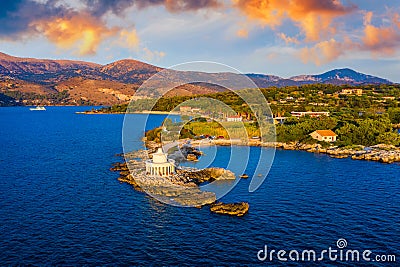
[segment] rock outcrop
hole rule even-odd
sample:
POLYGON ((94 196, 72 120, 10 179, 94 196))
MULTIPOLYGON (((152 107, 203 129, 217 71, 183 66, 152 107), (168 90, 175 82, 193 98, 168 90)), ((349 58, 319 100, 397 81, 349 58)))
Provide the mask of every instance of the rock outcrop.
POLYGON ((232 172, 228 170, 226 170, 222 168, 205 168, 207 169, 197 170, 189 170, 183 169, 181 170, 177 169, 177 173, 173 177, 178 180, 181 179, 192 182, 198 185, 199 185, 205 182, 212 182, 218 180, 235 180, 236 178, 235 174, 232 172))
POLYGON ((246 202, 233 203, 227 204, 221 202, 210 205, 210 211, 219 214, 224 214, 233 216, 237 216, 239 217, 244 215, 248 212, 249 208, 249 204, 246 202))

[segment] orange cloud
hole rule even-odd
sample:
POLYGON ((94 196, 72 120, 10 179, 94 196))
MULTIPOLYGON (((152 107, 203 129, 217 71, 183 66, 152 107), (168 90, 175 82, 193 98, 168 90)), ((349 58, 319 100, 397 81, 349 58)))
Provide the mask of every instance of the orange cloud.
POLYGON ((81 14, 68 17, 55 17, 48 19, 44 19, 32 22, 30 26, 35 28, 37 32, 41 33, 52 42, 62 49, 71 49, 79 55, 88 55, 95 54, 98 46, 105 39, 118 33, 119 29, 115 27, 113 28, 109 28, 101 21, 88 15, 81 14))
POLYGON ((398 27, 396 28, 400 29, 400 14, 397 14, 397 13, 393 15, 393 23, 398 27))
POLYGON ((373 15, 373 12, 371 11, 367 12, 366 12, 364 16, 364 25, 372 24, 371 23, 373 15))
POLYGON ((278 35, 281 39, 285 41, 286 45, 287 44, 291 43, 298 44, 300 43, 298 39, 294 37, 290 37, 283 33, 279 33, 278 35))
POLYGON ((237 36, 241 38, 247 38, 248 36, 248 31, 245 29, 239 29, 236 33, 237 36))
POLYGON ((364 25, 363 36, 357 41, 353 41, 345 37, 343 42, 339 42, 334 39, 317 43, 312 47, 308 47, 301 49, 299 55, 303 62, 306 63, 311 62, 317 65, 327 63, 336 59, 342 55, 351 52, 369 52, 373 55, 390 56, 396 54, 400 47, 400 14, 397 13, 389 15, 391 23, 389 25, 379 26, 372 25, 373 12, 366 12, 364 15, 364 25))
POLYGON ((392 24, 387 26, 381 26, 379 27, 372 25, 372 21, 373 13, 368 11, 364 17, 364 35, 362 40, 363 42, 364 49, 368 50, 375 54, 391 55, 395 54, 396 50, 400 47, 400 20, 399 22, 400 15, 396 14, 392 15, 392 24))
POLYGON ((300 57, 304 63, 312 62, 317 65, 325 64, 336 59, 343 54, 346 50, 346 48, 351 47, 351 43, 344 43, 338 42, 334 39, 330 39, 330 40, 317 43, 316 45, 310 48, 307 47, 300 50, 300 57))
POLYGON ((122 29, 119 33, 120 36, 119 43, 120 46, 130 48, 130 49, 137 48, 139 44, 139 38, 138 38, 136 30, 134 29, 130 31, 126 30, 127 29, 122 29))
POLYGON ((333 20, 337 17, 345 15, 355 10, 354 6, 345 7, 339 0, 233 0, 235 6, 239 8, 248 18, 257 20, 263 25, 275 28, 280 25, 281 25, 284 19, 290 19, 301 29, 304 34, 307 41, 317 41, 329 34, 333 34, 337 31, 332 25, 333 20))
POLYGON ((234 0, 234 5, 240 9, 245 15, 251 19, 259 20, 262 24, 267 25, 273 28, 280 25, 282 21, 285 16, 285 12, 282 8, 283 1, 275 0, 270 1, 256 0, 234 0))

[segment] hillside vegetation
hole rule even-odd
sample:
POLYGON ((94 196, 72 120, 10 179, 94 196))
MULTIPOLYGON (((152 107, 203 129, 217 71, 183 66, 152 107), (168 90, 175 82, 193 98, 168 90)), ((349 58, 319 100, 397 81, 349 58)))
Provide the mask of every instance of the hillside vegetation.
POLYGON ((175 89, 167 93, 168 96, 189 96, 193 95, 215 93, 228 90, 219 85, 223 85, 234 90, 251 87, 252 84, 262 88, 274 86, 280 87, 291 86, 298 86, 308 84, 348 84, 353 85, 376 84, 392 84, 390 81, 377 77, 360 73, 350 69, 335 69, 322 74, 312 75, 303 75, 287 78, 264 74, 241 74, 225 72, 221 73, 210 73, 191 71, 178 71, 168 70, 132 59, 120 60, 104 65, 81 61, 63 60, 56 60, 14 57, 0 52, 0 93, 11 97, 21 105, 105 105, 122 104, 133 98, 137 88, 161 71, 163 71, 162 77, 168 77, 168 79, 159 78, 155 80, 154 86, 146 93, 145 97, 152 97, 163 94, 165 88, 175 87, 175 89), (67 90, 68 96, 61 101, 55 100, 54 95, 67 90), (176 87, 182 81, 200 81, 186 84, 176 87), (178 80, 178 84, 173 83, 178 80))
MULTIPOLYGON (((286 142, 294 141, 308 143, 316 143, 308 134, 319 129, 332 129, 338 136, 337 145, 342 146, 361 145, 370 146, 382 143, 400 146, 400 136, 394 126, 400 125, 400 107, 399 103, 400 91, 399 85, 364 86, 356 88, 363 89, 362 95, 346 95, 340 94, 342 89, 351 87, 327 85, 305 85, 298 87, 270 88, 261 90, 271 106, 272 112, 275 116, 287 116, 285 123, 276 125, 277 141, 286 142), (296 118, 291 116, 291 111, 328 111, 330 116, 323 116, 315 118, 306 117, 296 118)), ((250 122, 255 119, 253 112, 234 92, 223 92, 215 94, 202 95, 213 99, 217 99, 228 105, 249 122, 244 123, 248 131, 248 137, 257 136, 256 124, 250 122)), ((195 121, 187 123, 184 128, 189 130, 195 135, 220 135, 227 137, 223 130, 224 125, 220 123, 195 121)), ((152 109, 158 111, 169 111, 179 104, 196 97, 193 96, 162 97, 152 109)), ((138 100, 131 104, 132 110, 148 110, 148 100, 138 100)), ((198 108, 209 113, 213 113, 212 106, 201 106, 207 104, 199 100, 198 108)), ((126 110, 127 104, 102 110, 109 113, 117 108, 120 112, 126 110)))

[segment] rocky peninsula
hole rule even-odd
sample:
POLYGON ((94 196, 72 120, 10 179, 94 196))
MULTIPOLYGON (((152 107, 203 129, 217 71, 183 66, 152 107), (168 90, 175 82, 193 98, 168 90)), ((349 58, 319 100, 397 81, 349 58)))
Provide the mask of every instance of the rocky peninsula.
POLYGON ((209 168, 201 170, 197 170, 192 168, 178 168, 174 174, 166 177, 156 176, 150 176, 145 173, 145 160, 148 159, 148 150, 140 150, 123 155, 126 161, 113 164, 111 171, 118 171, 120 174, 118 181, 132 185, 134 189, 141 192, 145 192, 163 202, 179 206, 195 207, 200 208, 204 206, 210 205, 210 211, 215 213, 236 216, 242 216, 247 213, 249 207, 249 203, 233 203, 229 204, 219 203, 216 204, 216 197, 215 193, 200 190, 199 185, 206 182, 210 182, 218 180, 236 180, 235 174, 228 170, 220 168, 209 168))

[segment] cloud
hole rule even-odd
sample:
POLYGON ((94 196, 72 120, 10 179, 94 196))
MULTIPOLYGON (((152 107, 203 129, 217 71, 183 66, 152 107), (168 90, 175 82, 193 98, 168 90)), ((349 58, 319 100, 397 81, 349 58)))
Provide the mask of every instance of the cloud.
POLYGON ((397 13, 393 15, 392 22, 396 25, 399 30, 400 28, 400 14, 397 13))
POLYGON ((278 35, 281 39, 285 41, 286 44, 292 43, 297 44, 301 43, 300 42, 297 38, 293 37, 290 37, 288 36, 284 33, 279 33, 278 35))
POLYGON ((60 48, 65 49, 71 49, 76 53, 82 56, 85 55, 91 55, 95 54, 98 46, 105 38, 116 35, 119 31, 117 27, 108 28, 103 22, 88 15, 80 14, 64 17, 53 17, 49 19, 44 19, 32 22, 30 26, 43 35, 60 48))
POLYGON ((157 61, 164 57, 166 54, 165 52, 159 51, 152 51, 146 47, 145 47, 142 49, 144 53, 143 58, 148 61, 150 62, 157 61))
POLYGON ((31 30, 29 27, 30 23, 35 20, 47 18, 54 15, 58 14, 62 12, 69 12, 69 10, 62 7, 58 7, 53 4, 54 1, 49 1, 45 4, 33 1, 21 0, 1 0, 0 17, 0 38, 9 40, 13 39, 18 38, 21 33, 25 33, 31 30))
POLYGON ((279 54, 275 52, 272 52, 267 54, 267 59, 270 61, 272 61, 276 59, 277 57, 278 59, 279 54))
POLYGON ((346 36, 342 37, 344 41, 338 41, 333 38, 329 40, 316 43, 314 46, 302 48, 299 53, 299 56, 305 64, 311 62, 317 65, 325 64, 334 60, 345 54, 366 52, 375 56, 392 56, 397 54, 400 48, 400 14, 396 13, 390 13, 385 15, 387 23, 380 26, 372 25, 374 12, 364 12, 363 22, 362 35, 357 38, 352 40, 346 36))
POLYGON ((195 11, 195 10, 207 8, 207 9, 212 8, 217 8, 221 6, 222 6, 222 4, 216 0, 178 0, 180 1, 174 0, 163 0, 164 4, 168 10, 174 12, 191 11, 195 11))
POLYGON ((110 37, 119 35, 119 41, 113 43, 125 48, 138 47, 139 40, 135 29, 129 30, 123 26, 119 27, 108 27, 106 21, 106 14, 111 13, 121 15, 127 9, 131 7, 135 7, 139 9, 154 6, 164 6, 170 12, 175 12, 194 11, 204 8, 216 8, 221 6, 221 3, 216 0, 181 0, 177 1, 173 0, 87 0, 77 3, 69 1, 55 0, 2 0, 0 8, 0 40, 13 41, 17 40, 22 37, 29 36, 35 34, 42 34, 59 48, 72 50, 79 55, 94 55, 101 42, 110 37))
POLYGON ((248 32, 246 29, 239 29, 236 33, 237 36, 241 38, 247 38, 249 33, 248 32))
POLYGON ((137 35, 136 29, 129 31, 125 29, 122 29, 119 33, 120 38, 118 43, 121 47, 125 47, 131 49, 135 49, 138 47, 139 43, 139 38, 137 35))
POLYGON ((77 12, 94 17, 100 20, 105 14, 109 12, 120 15, 126 10, 131 7, 135 7, 139 9, 154 6, 164 6, 169 12, 176 12, 195 11, 200 9, 215 8, 223 6, 218 0, 106 0, 85 0, 75 4, 74 1, 50 0, 41 1, 37 0, 2 0, 0 4, 0 37, 10 37, 29 30, 29 26, 32 22, 52 17, 64 17, 73 14, 77 12))
POLYGON ((370 11, 355 12, 358 8, 351 4, 345 4, 340 0, 232 0, 234 6, 240 10, 247 18, 258 23, 263 26, 267 26, 277 33, 277 36, 288 44, 294 44, 302 47, 297 53, 303 63, 313 63, 318 66, 336 60, 342 56, 352 53, 376 56, 388 56, 395 55, 400 50, 400 14, 391 10, 386 14, 380 14, 381 25, 373 24, 374 13, 370 11), (346 21, 349 22, 349 17, 341 21, 337 18, 351 14, 362 15, 362 25, 345 25, 346 21), (287 35, 283 30, 287 28, 286 21, 290 21, 301 31, 294 36, 287 35))
POLYGON ((248 18, 259 21, 262 25, 270 27, 274 29, 282 24, 285 19, 293 21, 296 26, 299 27, 305 36, 306 41, 310 41, 313 42, 336 32, 336 28, 332 24, 333 20, 338 17, 351 13, 357 8, 353 5, 349 6, 345 6, 338 0, 233 0, 235 6, 245 14, 248 18))
POLYGON ((376 26, 372 25, 373 12, 367 12, 364 17, 364 35, 362 39, 363 44, 363 48, 371 52, 376 55, 392 55, 396 53, 400 46, 400 20, 399 22, 400 15, 396 13, 391 15, 391 24, 387 26, 376 26))
POLYGON ((97 16, 101 16, 108 12, 111 12, 118 15, 122 13, 127 9, 134 6, 140 9, 149 7, 154 6, 165 6, 168 11, 173 12, 195 11, 200 9, 209 8, 217 8, 223 5, 217 0, 109 0, 105 1, 95 0, 85 0, 86 5, 93 15, 97 16))
POLYGON ((364 20, 363 21, 364 25, 368 25, 371 24, 373 15, 373 12, 371 11, 367 12, 366 12, 364 16, 364 20))
POLYGON ((332 38, 331 40, 323 41, 318 43, 314 46, 310 48, 306 47, 300 50, 299 56, 304 63, 312 62, 318 66, 325 64, 332 61, 336 59, 344 53, 346 48, 344 44, 339 42, 332 38))

